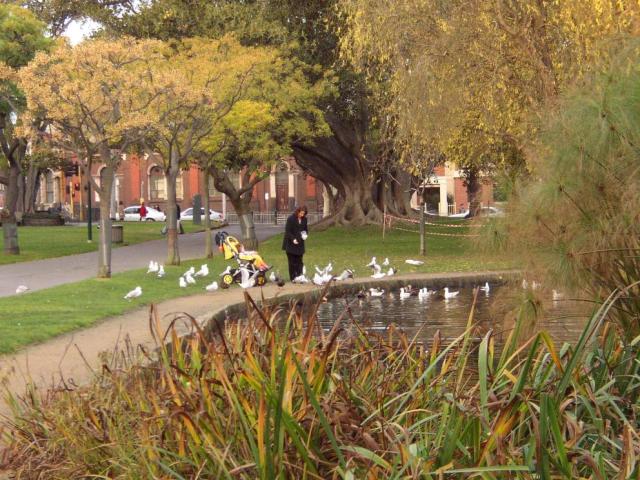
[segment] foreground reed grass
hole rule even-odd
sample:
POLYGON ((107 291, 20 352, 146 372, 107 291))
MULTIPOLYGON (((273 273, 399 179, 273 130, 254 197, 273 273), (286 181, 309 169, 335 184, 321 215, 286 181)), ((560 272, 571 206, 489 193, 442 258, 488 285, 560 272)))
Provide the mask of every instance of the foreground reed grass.
POLYGON ((491 332, 478 344, 473 342, 473 308, 469 316, 467 332, 446 346, 436 336, 429 351, 392 327, 382 336, 366 333, 350 319, 348 307, 330 332, 321 332, 313 313, 304 315, 299 307, 259 307, 247 296, 247 321, 203 331, 187 316, 175 320, 191 322, 194 334, 180 339, 173 327, 161 335, 151 314, 150 323, 160 347, 153 359, 129 349, 119 354, 117 365, 104 368, 89 386, 14 399, 15 418, 4 425, 5 467, 13 470, 17 478, 224 479, 316 479, 339 478, 351 479, 532 478, 638 478, 639 434, 640 340, 624 345, 616 328, 607 322, 607 313, 617 299, 613 297, 593 315, 577 345, 557 348, 544 331, 522 343, 517 326, 499 353, 491 332))

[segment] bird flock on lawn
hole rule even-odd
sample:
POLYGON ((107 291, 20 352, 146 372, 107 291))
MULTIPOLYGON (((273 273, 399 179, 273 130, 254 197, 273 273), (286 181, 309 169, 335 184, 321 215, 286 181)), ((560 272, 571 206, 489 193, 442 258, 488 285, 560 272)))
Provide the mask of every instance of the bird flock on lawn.
MULTIPOLYGON (((354 278, 354 270, 345 268, 339 275, 333 275, 334 264, 330 261, 325 267, 321 268, 316 265, 314 275, 310 280, 307 276, 306 267, 303 267, 302 274, 294 279, 292 283, 307 284, 311 283, 317 286, 323 286, 333 281, 343 281, 354 278)), ((210 275, 208 264, 202 264, 198 271, 192 266, 178 278, 178 288, 187 288, 197 284, 197 279, 203 279, 210 275)), ((388 257, 379 263, 374 255, 366 266, 371 269, 371 278, 378 279, 392 276, 399 272, 397 268, 392 266, 388 257)), ((426 288, 414 289, 409 285, 400 289, 399 298, 403 300, 416 295, 421 302, 435 295, 439 292, 426 288)), ((248 268, 240 266, 239 269, 241 277, 239 284, 241 288, 246 289, 255 286, 259 271, 251 272, 248 268)), ((159 279, 165 276, 164 266, 153 260, 149 262, 147 274, 155 274, 159 279)), ((460 292, 444 287, 441 294, 437 296, 447 301, 456 298, 460 292)), ((537 290, 542 288, 541 283, 523 278, 521 284, 523 289, 537 290)), ((138 286, 125 295, 123 299, 130 300, 140 297, 143 292, 142 287, 138 286)), ((368 295, 373 298, 379 298, 385 295, 385 289, 370 288, 368 295)), ((214 280, 203 288, 208 292, 213 292, 219 289, 218 281, 214 280)), ((268 279, 281 287, 284 283, 274 272, 270 272, 268 279)), ((477 288, 487 296, 490 296, 491 288, 489 281, 477 288)), ((564 294, 554 289, 551 293, 554 302, 564 299, 564 294)), ((406 259, 405 264, 418 266, 424 264, 422 260, 406 259)), ((29 291, 29 287, 20 284, 16 289, 16 294, 21 294, 29 291)), ((232 271, 232 267, 228 266, 220 275, 221 277, 232 271)), ((393 297, 392 292, 387 293, 393 297)), ((362 292, 360 296, 366 296, 362 292)))

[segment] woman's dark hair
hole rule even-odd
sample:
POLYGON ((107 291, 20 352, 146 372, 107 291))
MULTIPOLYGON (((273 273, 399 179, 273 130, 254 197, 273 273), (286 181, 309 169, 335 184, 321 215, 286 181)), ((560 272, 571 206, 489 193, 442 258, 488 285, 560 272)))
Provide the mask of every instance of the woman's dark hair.
POLYGON ((304 204, 303 206, 299 206, 294 210, 295 215, 297 215, 302 211, 304 211, 305 215, 308 213, 308 210, 306 206, 304 204))

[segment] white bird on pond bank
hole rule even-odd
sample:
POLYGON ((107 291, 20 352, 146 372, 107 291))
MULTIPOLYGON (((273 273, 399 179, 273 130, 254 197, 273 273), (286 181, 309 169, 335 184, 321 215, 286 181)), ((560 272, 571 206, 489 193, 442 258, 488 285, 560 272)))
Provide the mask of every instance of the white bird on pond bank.
POLYGON ((349 278, 353 278, 355 276, 354 275, 353 271, 349 269, 345 269, 339 276, 335 277, 335 280, 339 281, 343 281, 349 278))
POLYGON ((372 278, 377 279, 383 278, 383 277, 387 275, 385 273, 380 270, 382 270, 380 265, 376 264, 373 267, 373 272, 374 272, 371 276, 372 278))
POLYGON ((195 273, 195 267, 191 266, 190 269, 185 272, 184 276, 193 276, 195 273))
POLYGON ((159 266, 158 262, 151 260, 148 267, 147 274, 150 273, 157 273, 159 270, 159 266))
POLYGON ((485 282, 485 285, 480 287, 479 286, 479 290, 485 292, 487 295, 490 291, 490 286, 488 282, 485 282))
POLYGON ((186 281, 184 277, 181 276, 179 279, 179 287, 182 288, 186 288, 188 286, 186 281))
POLYGON ((193 278, 192 274, 189 274, 188 271, 186 275, 185 273, 185 279, 187 283, 188 284, 192 285, 196 284, 196 280, 193 278))
POLYGON ((160 278, 164 277, 165 273, 165 271, 163 265, 160 265, 159 268, 157 275, 159 279, 160 278))
POLYGON ((364 266, 369 267, 370 267, 374 268, 377 263, 375 255, 367 265, 364 266))
POLYGON ((19 285, 16 289, 16 294, 20 294, 24 293, 29 290, 29 289, 30 288, 25 285, 19 285))
POLYGON ((405 263, 412 265, 418 266, 424 264, 424 261, 410 259, 406 259, 408 260, 405 260, 405 263))
POLYGON ((389 266, 390 263, 388 257, 386 257, 384 261, 382 263, 383 266, 389 266))
POLYGON ((383 289, 370 288, 369 290, 370 292, 370 296, 373 297, 382 297, 384 294, 385 290, 383 289))
POLYGON ((391 276, 395 275, 396 272, 397 274, 397 269, 392 267, 391 267, 386 274, 387 276, 391 276))
POLYGON ((142 294, 142 288, 138 285, 135 289, 127 293, 124 297, 124 299, 130 300, 134 298, 140 297, 142 294))
POLYGON ((276 282, 277 280, 277 276, 276 278, 275 272, 271 272, 269 276, 269 280, 273 282, 276 282))
POLYGON ((444 290, 444 298, 446 299, 450 299, 456 297, 459 293, 459 291, 449 291, 448 287, 445 287, 444 290))
POLYGON ((193 275, 196 277, 205 277, 209 275, 209 270, 207 265, 205 264, 203 264, 199 270, 193 275))
POLYGON ((205 287, 205 290, 210 292, 218 290, 218 285, 217 281, 213 281, 213 282, 205 287))

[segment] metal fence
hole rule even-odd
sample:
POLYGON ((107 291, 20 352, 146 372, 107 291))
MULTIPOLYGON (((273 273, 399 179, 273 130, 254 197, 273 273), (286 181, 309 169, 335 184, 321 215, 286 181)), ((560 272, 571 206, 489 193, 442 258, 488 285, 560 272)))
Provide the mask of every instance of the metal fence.
MULTIPOLYGON (((291 213, 261 212, 252 212, 254 224, 264 224, 283 225, 290 214, 291 213)), ((311 224, 316 222, 322 219, 322 212, 309 212, 307 215, 308 223, 311 224)), ((227 213, 226 219, 229 224, 239 224, 239 216, 235 213, 227 213)))

